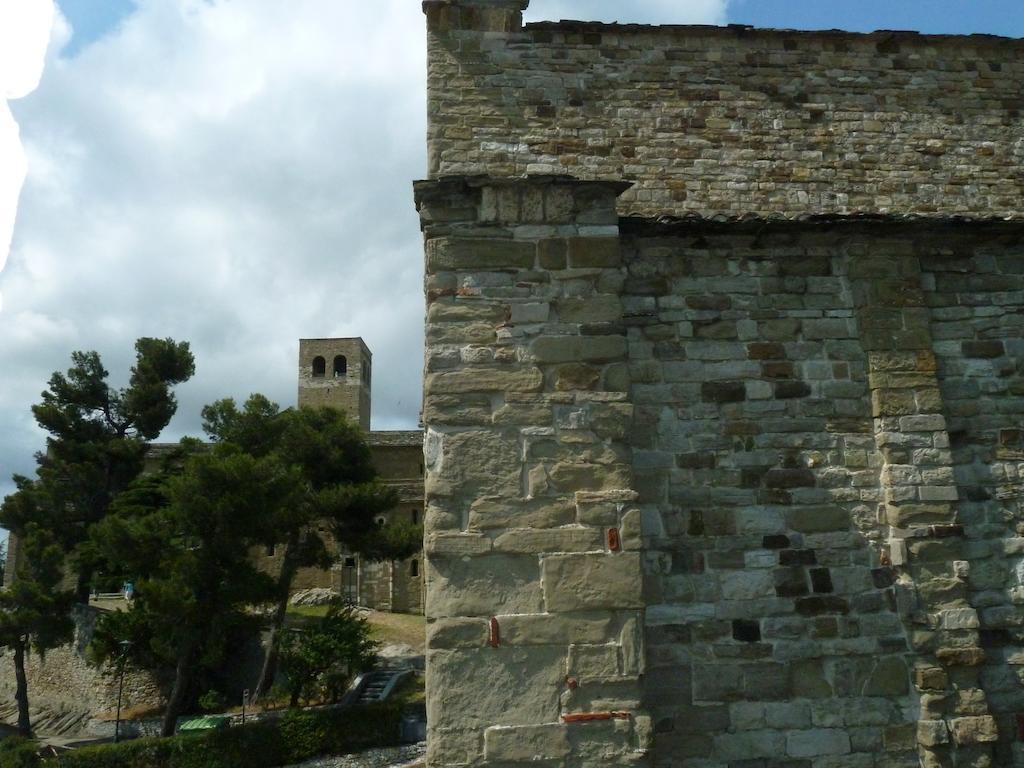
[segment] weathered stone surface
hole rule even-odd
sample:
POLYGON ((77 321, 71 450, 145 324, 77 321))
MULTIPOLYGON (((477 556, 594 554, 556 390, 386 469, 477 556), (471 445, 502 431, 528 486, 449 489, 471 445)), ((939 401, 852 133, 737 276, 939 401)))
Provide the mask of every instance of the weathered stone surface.
POLYGON ((487 728, 484 733, 485 755, 486 759, 501 762, 525 762, 536 764, 550 760, 559 760, 569 755, 570 751, 567 726, 560 723, 513 727, 497 726, 487 728))
POLYGON ((473 392, 532 392, 539 391, 543 385, 543 375, 539 369, 531 367, 512 369, 474 367, 469 369, 455 371, 426 374, 424 382, 425 395, 436 394, 440 395, 473 392))
POLYGON ((503 612, 537 613, 543 608, 539 569, 536 557, 495 554, 472 558, 454 557, 432 557, 427 559, 426 573, 428 617, 489 616, 503 612))
POLYGON ((515 443, 500 433, 487 430, 472 430, 428 436, 428 462, 432 468, 426 482, 426 494, 449 495, 453 493, 466 494, 485 489, 490 494, 516 495, 520 489, 521 459, 515 443))
POLYGON ((624 337, 618 336, 546 336, 537 339, 530 347, 532 359, 539 364, 578 362, 600 363, 620 360, 626 357, 626 342, 624 337))
POLYGON ((642 606, 641 591, 641 571, 639 555, 632 553, 613 554, 572 554, 547 556, 542 559, 542 573, 545 605, 549 611, 584 610, 599 608, 634 608, 642 606))
POLYGON ((569 614, 519 614, 498 616, 502 642, 513 645, 567 645, 571 643, 600 643, 611 636, 611 630, 615 623, 612 614, 607 612, 581 612, 569 614))
POLYGON ((551 529, 513 529, 499 535, 494 541, 495 552, 520 553, 583 552, 603 549, 603 539, 601 530, 591 527, 571 526, 551 529))
POLYGON ((558 697, 565 674, 566 650, 557 648, 486 647, 478 649, 442 650, 429 651, 427 659, 427 685, 433 689, 446 691, 443 701, 437 698, 427 700, 428 722, 436 723, 441 727, 459 727, 469 729, 482 729, 495 725, 527 725, 557 722, 559 709, 558 697))

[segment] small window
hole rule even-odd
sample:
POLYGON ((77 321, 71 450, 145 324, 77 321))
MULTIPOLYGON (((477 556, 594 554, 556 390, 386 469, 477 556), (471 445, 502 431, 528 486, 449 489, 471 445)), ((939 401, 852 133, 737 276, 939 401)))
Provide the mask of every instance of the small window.
POLYGON ((276 547, 274 544, 266 545, 265 554, 267 557, 271 557, 275 556, 276 547))
POLYGON ((419 565, 417 559, 413 559, 410 564, 410 573, 411 577, 419 577, 419 565))
POLYGON ((312 366, 312 377, 324 377, 326 370, 326 361, 324 357, 320 356, 313 357, 312 366))
POLYGON ((346 557, 344 561, 344 568, 356 568, 356 561, 355 557, 346 557))
POLYGON ((338 355, 334 357, 333 366, 333 374, 335 378, 345 377, 347 374, 347 358, 343 355, 338 355))
POLYGON ((386 518, 383 516, 379 516, 375 521, 378 528, 383 528, 386 522, 386 518))
POLYGON ((416 508, 411 511, 411 518, 413 526, 419 524, 419 512, 416 508))

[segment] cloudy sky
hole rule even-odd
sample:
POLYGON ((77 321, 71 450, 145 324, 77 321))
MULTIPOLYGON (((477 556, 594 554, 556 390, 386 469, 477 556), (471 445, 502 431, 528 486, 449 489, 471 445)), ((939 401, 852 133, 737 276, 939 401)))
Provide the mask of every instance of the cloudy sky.
MULTIPOLYGON (((42 77, 34 92, 9 102, 29 161, 8 259, 0 277, 0 496, 10 491, 11 472, 32 472, 32 454, 44 444, 29 411, 53 370, 66 368, 72 349, 99 350, 116 383, 124 383, 135 338, 145 335, 189 340, 197 357, 197 375, 177 392, 181 406, 164 439, 199 433, 199 409, 213 399, 259 391, 286 405, 295 402, 297 338, 362 335, 375 354, 374 429, 415 427, 419 405, 422 346, 421 247, 410 185, 425 169, 424 30, 419 0, 59 0, 42 77)), ((931 32, 983 32, 1024 37, 1024 11, 1019 0, 604 0, 533 0, 527 20, 569 18, 663 23, 740 23, 793 28, 916 29, 931 32)))

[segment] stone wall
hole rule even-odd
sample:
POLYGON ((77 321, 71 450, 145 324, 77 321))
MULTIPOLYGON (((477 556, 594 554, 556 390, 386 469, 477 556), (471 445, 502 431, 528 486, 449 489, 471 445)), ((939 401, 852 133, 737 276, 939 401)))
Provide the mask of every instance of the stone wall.
POLYGON ((430 175, 479 174, 507 177, 529 174, 567 174, 586 179, 624 179, 638 182, 622 199, 623 211, 654 214, 691 212, 784 213, 870 211, 1011 213, 1019 210, 1024 181, 1019 172, 1024 156, 1020 119, 1024 104, 1024 41, 987 36, 939 36, 887 31, 864 35, 841 32, 805 32, 729 27, 610 25, 575 23, 518 25, 522 0, 495 2, 431 0, 425 4, 428 15, 428 142, 430 175))
POLYGON ((425 456, 429 731, 428 765, 861 768, 1024 765, 1024 609, 1024 479, 1024 260, 1020 113, 1024 42, 994 38, 560 23, 520 26, 525 0, 427 0, 430 180, 415 185, 426 250, 425 456))
POLYGON ((617 184, 534 177, 524 180, 453 179, 419 184, 417 191, 427 248, 427 367, 426 382, 428 695, 431 765, 519 764, 538 759, 566 765, 730 765, 782 756, 799 766, 931 765, 1017 764, 1017 714, 1024 709, 1021 676, 1019 496, 1023 258, 1024 224, 903 220, 727 223, 616 218, 617 184))
MULTIPOLYGON (((117 670, 107 665, 96 667, 89 664, 86 657, 86 649, 91 639, 99 611, 79 606, 75 611, 75 638, 70 644, 49 650, 42 658, 34 653, 26 656, 26 672, 29 682, 29 699, 32 709, 81 717, 114 717, 118 692, 118 679, 117 670)), ((134 708, 150 709, 162 706, 164 699, 159 686, 148 674, 128 669, 125 673, 122 706, 125 711, 134 708)), ((13 702, 16 685, 12 651, 0 652, 0 695, 13 702)))

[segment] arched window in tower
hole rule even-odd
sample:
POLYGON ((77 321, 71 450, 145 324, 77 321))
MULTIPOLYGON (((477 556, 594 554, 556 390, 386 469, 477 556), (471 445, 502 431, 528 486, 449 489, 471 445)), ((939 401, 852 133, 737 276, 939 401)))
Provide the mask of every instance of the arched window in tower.
POLYGON ((326 369, 326 361, 324 357, 320 356, 313 357, 312 366, 312 377, 324 377, 326 369))
POLYGON ((344 378, 347 374, 347 358, 343 355, 338 355, 334 357, 333 366, 333 376, 336 378, 344 378))
POLYGON ((410 564, 410 576, 415 578, 419 576, 419 564, 417 559, 413 559, 410 564))

